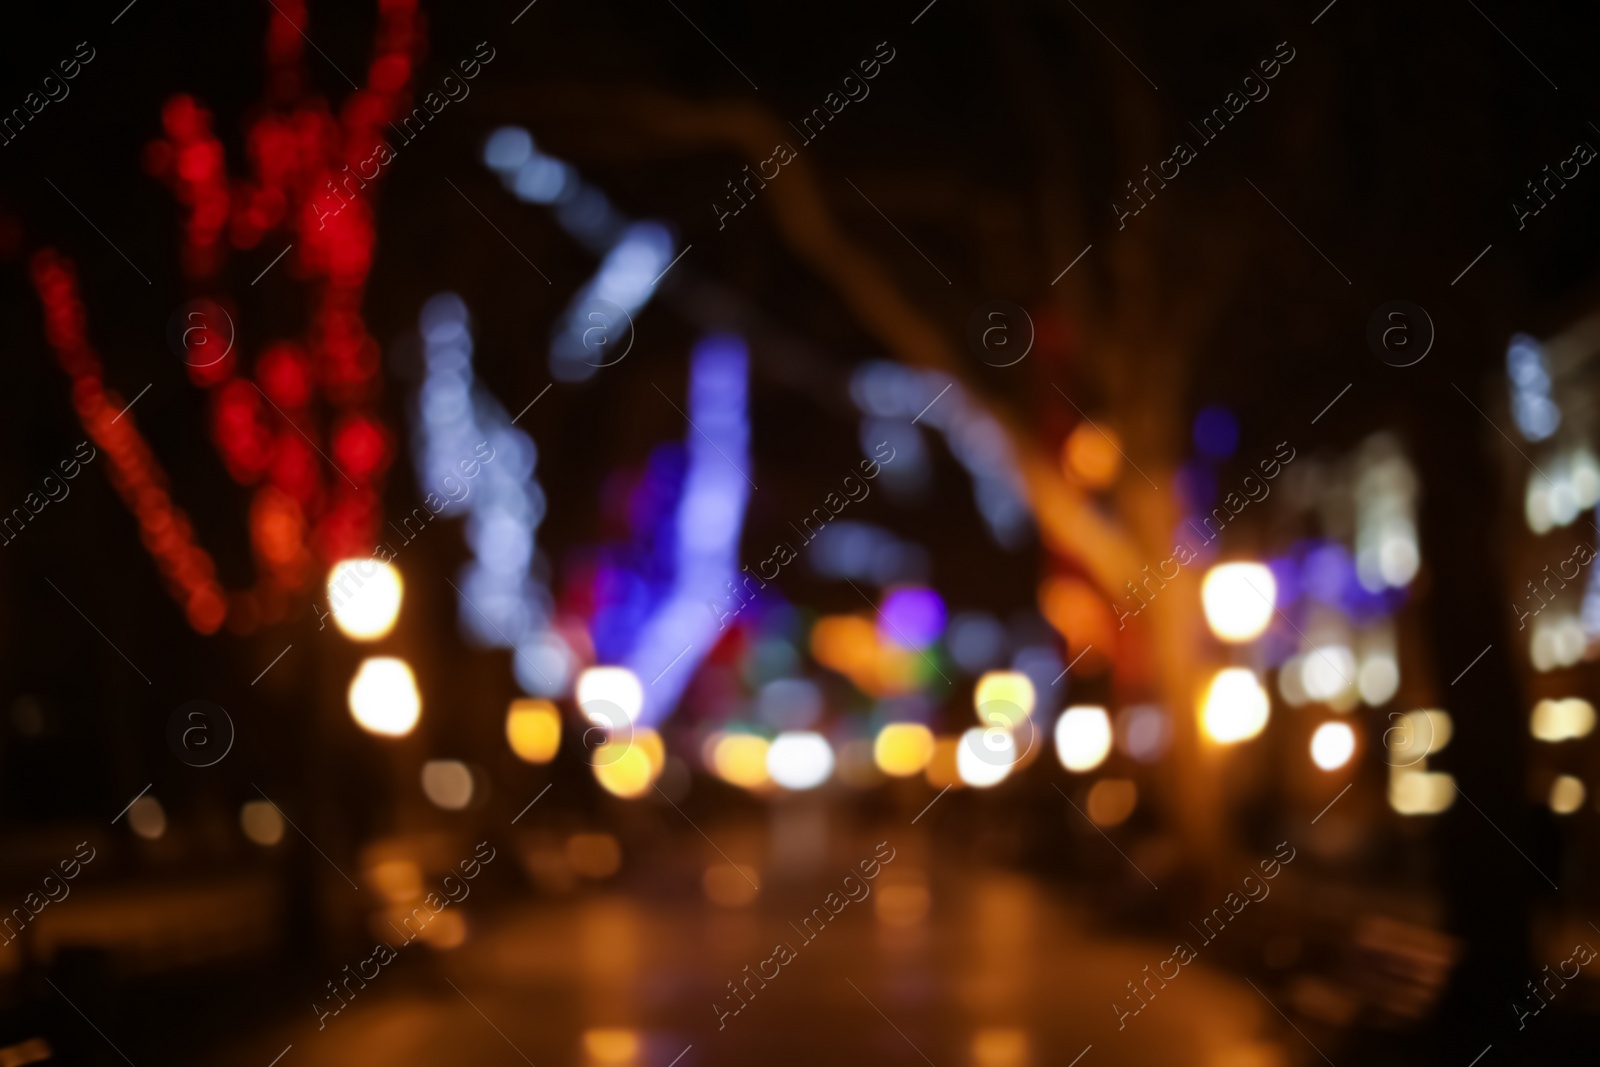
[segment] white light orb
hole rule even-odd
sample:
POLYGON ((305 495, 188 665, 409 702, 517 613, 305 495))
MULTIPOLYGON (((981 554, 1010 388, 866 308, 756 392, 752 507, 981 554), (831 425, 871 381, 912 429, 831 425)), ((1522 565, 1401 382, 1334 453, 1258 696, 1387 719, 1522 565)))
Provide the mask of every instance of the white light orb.
POLYGON ((1272 572, 1260 563, 1237 562, 1217 565, 1208 571, 1202 583, 1201 596, 1206 620, 1213 633, 1221 640, 1235 643, 1253 640, 1265 630, 1273 614, 1277 589, 1272 572))
POLYGON ((594 724, 609 728, 618 728, 625 724, 611 721, 619 711, 629 723, 636 721, 642 709, 644 700, 643 688, 637 676, 629 668, 617 666, 600 666, 585 669, 578 677, 576 688, 576 701, 581 712, 594 724))
POLYGON ((1356 668, 1354 655, 1348 647, 1336 643, 1310 649, 1300 657, 1301 671, 1301 688, 1310 699, 1324 702, 1333 700, 1351 688, 1356 682, 1356 668))
POLYGON ((1313 734, 1310 745, 1312 760, 1321 770, 1330 771, 1342 767, 1349 761, 1355 750, 1355 737, 1353 729, 1345 722, 1323 722, 1313 734))
POLYGON ((1259 735, 1268 721, 1270 707, 1268 695, 1252 670, 1247 668, 1231 667, 1219 671, 1208 687, 1202 703, 1201 724, 1204 731, 1215 743, 1230 744, 1245 741, 1259 735))
POLYGON ((814 788, 826 781, 833 771, 835 759, 831 746, 821 734, 808 731, 780 732, 767 749, 766 758, 767 771, 773 781, 785 788, 798 791, 814 788))
POLYGON ((411 667, 403 660, 393 657, 369 657, 361 663, 348 689, 348 706, 354 720, 365 730, 382 736, 401 737, 410 733, 420 717, 421 699, 411 667))
POLYGON ((957 774, 966 785, 982 788, 995 785, 1007 777, 1018 758, 1015 740, 1010 731, 998 726, 971 728, 962 735, 956 747, 957 774))
POLYGON ((1112 734, 1110 719, 1104 707, 1092 706, 1075 706, 1067 709, 1057 720, 1054 732, 1058 758, 1065 769, 1080 773, 1094 769, 1105 760, 1111 748, 1112 734))
POLYGON ((390 633, 397 619, 403 595, 403 584, 398 570, 388 563, 366 558, 339 561, 331 570, 327 582, 327 599, 336 625, 346 636, 358 641, 376 641, 390 633))

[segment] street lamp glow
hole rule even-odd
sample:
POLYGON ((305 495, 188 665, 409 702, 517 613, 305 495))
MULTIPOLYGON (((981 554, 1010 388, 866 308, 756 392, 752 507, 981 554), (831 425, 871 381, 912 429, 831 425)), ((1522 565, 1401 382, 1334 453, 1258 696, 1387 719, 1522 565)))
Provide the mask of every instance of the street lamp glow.
POLYGON ((411 732, 420 716, 421 702, 414 675, 405 660, 393 657, 369 657, 360 665, 348 688, 348 705, 353 718, 363 729, 382 736, 401 737, 411 732))
POLYGON ((1217 565, 1207 572, 1202 584, 1201 595, 1205 616, 1212 631, 1220 640, 1237 643, 1252 640, 1265 631, 1273 613, 1276 595, 1276 584, 1270 570, 1262 564, 1238 562, 1217 565))
POLYGON ((956 750, 957 774, 968 785, 981 788, 995 785, 1007 777, 1018 758, 1014 737, 1009 730, 996 726, 987 728, 975 727, 968 730, 960 737, 956 750))
POLYGON ((1108 755, 1112 741, 1111 724, 1105 708, 1095 706, 1077 706, 1068 708, 1055 723, 1055 739, 1058 758, 1064 768, 1076 772, 1086 772, 1100 765, 1108 755))
POLYGON ((358 641, 377 641, 393 630, 401 605, 403 586, 398 570, 388 563, 368 558, 339 561, 330 571, 326 589, 329 605, 336 625, 346 636, 358 641))
POLYGON ((1219 671, 1208 687, 1202 703, 1201 724, 1205 734, 1217 743, 1230 744, 1248 740, 1258 735, 1266 725, 1269 714, 1269 699, 1254 672, 1247 668, 1231 667, 1219 671))
POLYGON ((1331 721, 1320 725, 1314 733, 1309 747, 1313 761, 1320 769, 1327 771, 1335 770, 1345 765, 1354 753, 1355 745, 1354 731, 1347 723, 1331 721))
POLYGON ((1551 810, 1560 815, 1572 814, 1582 808, 1586 795, 1586 789, 1581 779, 1570 775, 1560 775, 1552 784, 1548 800, 1551 810))
POLYGON ((635 674, 626 667, 613 666, 587 668, 579 676, 576 686, 576 701, 580 710, 591 722, 609 729, 620 728, 624 723, 612 721, 619 713, 630 723, 636 721, 644 702, 643 688, 635 674))
POLYGON ((826 739, 820 734, 808 731, 780 732, 766 752, 767 771, 777 784, 791 790, 807 790, 822 784, 832 773, 835 761, 833 752, 826 739))

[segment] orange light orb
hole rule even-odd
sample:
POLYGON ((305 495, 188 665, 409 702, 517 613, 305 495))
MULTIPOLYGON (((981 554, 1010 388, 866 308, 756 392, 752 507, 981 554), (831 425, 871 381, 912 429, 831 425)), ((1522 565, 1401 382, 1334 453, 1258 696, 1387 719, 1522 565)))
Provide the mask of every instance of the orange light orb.
POLYGON ((1063 466, 1069 476, 1090 489, 1104 489, 1115 481, 1121 465, 1120 443, 1113 432, 1085 421, 1077 425, 1068 436, 1063 447, 1063 466))

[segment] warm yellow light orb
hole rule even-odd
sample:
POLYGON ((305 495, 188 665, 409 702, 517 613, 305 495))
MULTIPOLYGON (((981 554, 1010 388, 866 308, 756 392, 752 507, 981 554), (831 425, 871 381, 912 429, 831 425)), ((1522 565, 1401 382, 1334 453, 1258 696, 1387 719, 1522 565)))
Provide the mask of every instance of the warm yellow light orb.
POLYGON ((583 1044, 589 1060, 598 1065, 615 1065, 632 1064, 637 1060, 640 1049, 640 1039, 633 1030, 616 1028, 598 1028, 584 1031, 583 1044))
POLYGON ((1208 687, 1202 703, 1201 724, 1204 731, 1213 741, 1223 744, 1242 742, 1258 735, 1266 725, 1269 715, 1269 697, 1252 670, 1233 666, 1219 671, 1208 687))
POLYGON ((276 845, 283 837, 285 828, 284 821, 276 807, 266 800, 253 800, 243 803, 240 814, 240 822, 244 833, 252 842, 265 847, 276 845))
POLYGON ((1405 815, 1437 815, 1447 810, 1452 806, 1457 792, 1453 776, 1447 773, 1419 771, 1413 768, 1390 767, 1389 803, 1396 812, 1405 815))
POLYGON ((1112 731, 1108 714, 1103 707, 1091 706, 1069 707, 1057 721, 1055 727, 1055 741, 1059 760, 1065 769, 1076 772, 1086 772, 1100 765, 1108 755, 1112 742, 1112 731))
POLYGON ((962 744, 960 736, 935 737, 934 751, 924 772, 928 784, 936 789, 942 789, 948 786, 959 787, 966 785, 959 774, 958 763, 958 751, 962 744))
POLYGON ((1269 568, 1257 563, 1224 563, 1211 568, 1203 580, 1201 594, 1206 620, 1212 631, 1220 640, 1231 642, 1242 642, 1254 639, 1265 630, 1272 617, 1276 595, 1276 583, 1269 568))
POLYGON ((1552 743, 1587 736, 1594 728, 1596 716, 1593 706, 1586 700, 1574 697, 1557 700, 1547 699, 1539 701, 1534 707, 1530 723, 1530 731, 1536 739, 1552 743))
POLYGON ((396 623, 402 600, 403 584, 398 570, 390 564, 369 558, 339 561, 330 571, 326 588, 328 603, 336 625, 346 636, 358 641, 376 641, 387 635, 396 623))
POLYGON ((1138 800, 1138 790, 1135 782, 1125 779, 1107 778, 1095 783, 1087 796, 1085 805, 1086 813, 1095 824, 1102 827, 1111 827, 1124 822, 1135 810, 1138 800))
POLYGON ((1036 702, 1035 690, 1032 682, 1026 674, 1016 671, 989 671, 980 677, 974 691, 974 706, 983 720, 982 713, 986 705, 995 702, 1014 705, 1026 716, 1031 716, 1036 702))
POLYGON ((361 663, 348 689, 348 706, 353 718, 362 728, 379 735, 397 737, 408 735, 420 717, 421 701, 413 673, 406 661, 393 657, 369 657, 361 663))
POLYGON ((652 781, 661 774, 665 766, 666 754, 663 740, 656 730, 646 727, 634 728, 632 735, 632 744, 644 753, 651 772, 652 781))
POLYGON ((1345 722, 1330 721, 1322 723, 1313 734, 1310 744, 1310 752, 1315 765, 1326 772, 1342 767, 1349 761, 1355 750, 1355 735, 1353 729, 1345 722))
POLYGON ((718 740, 713 750, 713 767, 716 773, 729 783, 749 789, 759 787, 770 782, 767 761, 769 741, 754 734, 727 733, 718 740))
POLYGON ((1551 811, 1562 815, 1571 814, 1582 808, 1586 795, 1586 789, 1581 779, 1570 775, 1561 775, 1556 778, 1552 784, 1548 800, 1551 811))
POLYGON ((900 722, 887 724, 879 732, 873 744, 873 755, 876 765, 884 774, 896 777, 908 777, 922 772, 933 757, 935 745, 933 735, 927 727, 917 723, 900 722))
POLYGON ((547 763, 555 756, 559 748, 561 732, 560 713, 550 701, 535 699, 517 699, 512 701, 507 713, 505 728, 508 743, 516 756, 526 762, 537 764, 547 763))
POLYGON ((646 748, 625 739, 601 743, 592 753, 594 776, 600 785, 615 796, 631 799, 644 795, 651 789, 656 777, 650 755, 646 748))

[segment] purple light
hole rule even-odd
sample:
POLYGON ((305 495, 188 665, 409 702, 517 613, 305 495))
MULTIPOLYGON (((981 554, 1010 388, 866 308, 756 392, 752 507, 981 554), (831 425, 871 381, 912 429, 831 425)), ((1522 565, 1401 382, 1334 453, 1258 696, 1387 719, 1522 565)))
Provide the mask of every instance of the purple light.
POLYGON ((672 713, 688 683, 721 636, 717 604, 730 600, 742 606, 741 591, 754 592, 750 586, 735 587, 738 547, 751 485, 746 471, 750 464, 748 405, 748 353, 741 338, 713 334, 697 341, 691 357, 686 445, 688 460, 674 521, 674 564, 671 591, 640 628, 625 662, 641 680, 648 680, 640 725, 654 725, 672 713))
POLYGON ((1314 548, 1306 555, 1303 571, 1304 590, 1313 598, 1325 604, 1336 606, 1343 604, 1348 587, 1357 584, 1353 563, 1347 549, 1341 544, 1325 542, 1314 548))
POLYGON ((1301 569, 1294 556, 1284 556, 1270 560, 1267 565, 1273 576, 1277 588, 1276 602, 1278 607, 1286 608, 1298 602, 1304 591, 1301 574, 1301 569))
POLYGON ((1235 452, 1239 438, 1239 427, 1236 417, 1224 407, 1211 406, 1203 409, 1197 414, 1193 429, 1193 440, 1198 450, 1213 460, 1227 459, 1235 452))
POLYGON ((1207 463, 1197 460, 1191 460, 1180 466, 1175 481, 1179 496, 1185 511, 1202 512, 1209 510, 1216 498, 1216 475, 1207 463))
POLYGON ((903 586, 891 590, 882 602, 879 635, 880 640, 911 648, 924 648, 934 643, 943 632, 945 621, 945 608, 937 593, 927 587, 903 586))

